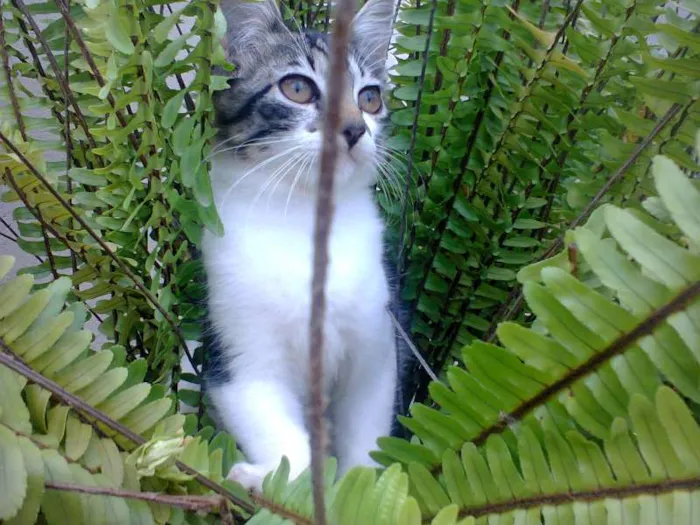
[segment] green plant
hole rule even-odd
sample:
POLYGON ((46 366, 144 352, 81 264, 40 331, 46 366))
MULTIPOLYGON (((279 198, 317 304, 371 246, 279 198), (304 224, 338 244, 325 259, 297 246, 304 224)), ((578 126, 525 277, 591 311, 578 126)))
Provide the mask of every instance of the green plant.
MULTIPOLYGON (((333 461, 326 464, 326 497, 331 521, 338 524, 599 523, 692 523, 700 486, 700 457, 697 453, 700 362, 700 195, 696 175, 699 70, 696 2, 678 6, 643 0, 522 2, 433 0, 402 5, 398 13, 392 147, 409 154, 394 166, 407 177, 403 201, 382 190, 378 197, 400 242, 405 296, 413 305, 413 336, 439 381, 418 370, 416 402, 402 422, 415 434, 410 441, 385 438, 374 456, 386 470, 355 469, 335 483, 333 461)), ((220 231, 207 176, 212 91, 224 87, 225 78, 210 74, 212 64, 225 65, 217 42, 223 26, 214 1, 198 0, 184 5, 139 0, 26 3, 13 0, 0 4, 0 56, 4 71, 0 112, 0 175, 6 186, 3 201, 20 203, 2 232, 39 260, 0 287, 0 488, 0 520, 19 523, 41 522, 178 523, 186 522, 313 523, 310 473, 290 483, 286 462, 266 481, 262 497, 245 494, 221 476, 239 456, 231 437, 216 431, 200 392, 178 388, 180 378, 196 384, 206 361, 200 348, 190 356, 196 374, 179 371, 187 341, 200 341, 202 275, 194 251, 203 227, 220 231), (101 348, 92 348, 86 317, 97 324, 101 348), (173 411, 183 403, 198 409, 186 417, 173 411)), ((285 11, 303 26, 329 27, 326 3, 291 3, 285 11)), ((0 256, 0 274, 8 274, 12 261, 0 256)))

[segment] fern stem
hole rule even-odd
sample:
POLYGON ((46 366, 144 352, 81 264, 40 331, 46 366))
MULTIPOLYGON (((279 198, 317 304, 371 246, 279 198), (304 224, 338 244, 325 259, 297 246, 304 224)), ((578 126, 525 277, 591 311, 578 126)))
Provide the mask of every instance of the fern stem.
POLYGON ((310 407, 312 488, 314 508, 314 524, 326 525, 324 473, 325 445, 323 379, 323 333, 326 309, 325 291, 329 258, 328 247, 334 209, 333 191, 337 154, 337 135, 340 124, 340 104, 344 89, 343 82, 346 71, 346 50, 349 43, 355 0, 342 0, 338 4, 331 48, 330 66, 328 76, 328 98, 323 126, 323 137, 317 194, 314 230, 313 269, 311 289, 311 303, 309 337, 309 387, 310 407))
POLYGON ((190 511, 205 511, 210 512, 220 510, 225 501, 223 498, 215 496, 197 495, 177 495, 163 494, 155 492, 142 492, 112 487, 93 486, 62 482, 51 481, 47 481, 44 486, 50 490, 81 493, 81 494, 98 495, 145 501, 178 507, 190 511))
POLYGON ((432 0, 432 5, 429 18, 426 36, 426 40, 418 85, 418 90, 415 103, 410 142, 409 146, 406 171, 406 180, 399 227, 398 238, 400 243, 397 258, 398 266, 397 271, 399 278, 399 284, 396 288, 395 295, 395 303, 398 304, 404 267, 405 234, 408 220, 407 215, 407 209, 410 191, 411 181, 414 165, 415 148, 417 139, 418 123, 423 93, 425 85, 425 80, 429 55, 429 50, 433 32, 434 20, 438 5, 438 0, 432 0))
POLYGON ((39 42, 44 50, 47 59, 54 73, 56 81, 61 90, 67 105, 69 103, 73 108, 79 123, 84 132, 89 144, 93 148, 97 147, 86 120, 71 91, 60 69, 53 53, 38 25, 22 0, 12 0, 13 5, 21 12, 32 29, 36 38, 39 42))
POLYGON ((579 491, 573 491, 564 493, 546 494, 509 500, 503 502, 460 509, 459 518, 473 517, 478 519, 485 516, 503 514, 513 511, 546 506, 567 505, 573 502, 593 502, 608 499, 622 499, 647 495, 659 495, 677 491, 696 491, 700 486, 700 476, 682 479, 671 479, 651 483, 637 484, 624 487, 604 487, 597 490, 579 491))
POLYGON ((700 281, 696 281, 685 288, 666 304, 652 312, 631 330, 622 334, 603 349, 576 367, 571 369, 563 376, 521 404, 494 424, 484 429, 471 441, 477 445, 481 445, 492 435, 504 431, 510 424, 521 420, 528 414, 538 407, 543 405, 576 382, 597 370, 617 355, 621 354, 642 337, 649 335, 671 315, 687 308, 700 296, 700 281))

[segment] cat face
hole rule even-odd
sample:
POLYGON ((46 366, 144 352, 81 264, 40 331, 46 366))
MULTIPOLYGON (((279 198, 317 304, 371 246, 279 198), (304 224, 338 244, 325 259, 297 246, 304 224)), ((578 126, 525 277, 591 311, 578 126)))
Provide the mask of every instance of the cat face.
MULTIPOLYGON (((227 90, 216 93, 214 99, 219 144, 217 148, 248 164, 267 162, 272 167, 278 167, 283 180, 285 170, 291 174, 287 183, 291 183, 296 175, 304 175, 306 188, 315 188, 322 142, 322 130, 328 97, 327 78, 330 65, 330 36, 310 31, 292 31, 286 27, 273 0, 258 2, 245 2, 241 0, 224 0, 221 5, 228 23, 228 33, 224 45, 228 58, 236 67, 227 90)), ((337 139, 339 152, 336 171, 336 181, 339 187, 348 184, 368 186, 375 181, 381 130, 387 111, 383 98, 386 53, 391 35, 393 0, 370 0, 353 20, 352 36, 347 55, 347 71, 343 80, 344 92, 341 101, 341 123, 337 139)))

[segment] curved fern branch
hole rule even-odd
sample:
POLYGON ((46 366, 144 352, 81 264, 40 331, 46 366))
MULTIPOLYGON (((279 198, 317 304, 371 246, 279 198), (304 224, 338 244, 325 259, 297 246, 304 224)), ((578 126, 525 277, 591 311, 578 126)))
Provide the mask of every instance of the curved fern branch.
POLYGON ((538 407, 546 403, 588 375, 594 372, 607 363, 615 356, 624 352, 636 343, 638 339, 651 334, 656 329, 668 320, 672 314, 686 310, 696 300, 700 297, 700 280, 683 289, 670 301, 652 313, 631 330, 624 333, 601 351, 593 355, 586 361, 571 369, 567 373, 508 413, 502 416, 499 421, 483 429, 472 441, 476 445, 482 444, 492 435, 500 432, 522 420, 526 416, 538 407))

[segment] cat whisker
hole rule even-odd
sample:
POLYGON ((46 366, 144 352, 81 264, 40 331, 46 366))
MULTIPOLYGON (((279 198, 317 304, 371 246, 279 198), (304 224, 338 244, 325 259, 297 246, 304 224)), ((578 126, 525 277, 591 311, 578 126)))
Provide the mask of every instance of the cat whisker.
POLYGON ((266 140, 249 141, 232 147, 218 150, 215 149, 202 161, 205 162, 217 155, 226 153, 244 148, 247 148, 257 146, 276 145, 277 144, 298 141, 298 137, 291 137, 287 138, 278 138, 266 140))
MULTIPOLYGON (((378 165, 379 170, 383 176, 378 179, 380 186, 387 197, 391 200, 397 200, 402 206, 405 201, 405 196, 395 179, 396 175, 389 170, 386 165, 378 165)), ((409 200, 411 197, 409 192, 409 194, 409 200)))
POLYGON ((266 204, 266 209, 269 209, 270 199, 271 199, 280 183, 289 175, 287 174, 293 173, 296 169, 297 173, 299 168, 304 162, 309 152, 302 152, 296 156, 294 162, 288 166, 284 173, 280 176, 268 196, 266 204))
POLYGON ((221 207, 225 203, 228 197, 233 190, 251 174, 270 163, 305 146, 303 145, 298 145, 287 149, 259 163, 245 173, 227 189, 221 200, 221 207))
POLYGON ((309 152, 304 159, 301 164, 294 178, 289 190, 286 201, 285 206, 284 216, 286 217, 290 201, 294 190, 303 173, 312 165, 315 158, 315 152, 309 152))
MULTIPOLYGON (((272 172, 256 195, 250 205, 254 206, 260 198, 264 195, 266 191, 273 183, 281 181, 289 171, 294 164, 304 155, 303 151, 300 153, 296 153, 289 159, 284 162, 276 169, 272 172)), ((272 188, 272 193, 277 186, 277 183, 272 188)))

